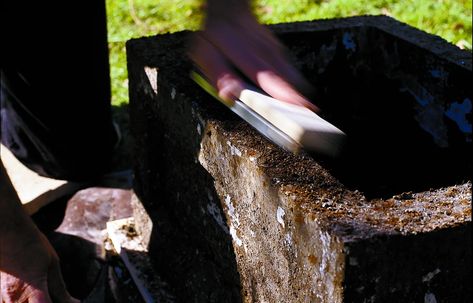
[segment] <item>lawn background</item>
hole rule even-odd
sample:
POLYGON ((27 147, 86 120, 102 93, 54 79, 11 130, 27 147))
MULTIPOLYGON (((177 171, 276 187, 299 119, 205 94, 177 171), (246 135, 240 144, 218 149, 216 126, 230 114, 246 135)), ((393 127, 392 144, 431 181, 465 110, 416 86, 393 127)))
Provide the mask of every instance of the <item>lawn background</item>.
MULTIPOLYGON (((472 0, 319 0, 258 0, 253 2, 254 11, 261 23, 267 24, 351 16, 367 14, 377 15, 381 14, 388 15, 410 25, 439 36, 460 47, 472 50, 472 0)), ((159 34, 189 29, 194 30, 198 29, 203 16, 202 1, 198 0, 107 0, 108 37, 109 43, 112 86, 112 104, 118 106, 128 104, 128 86, 126 65, 125 42, 132 38, 159 34)))

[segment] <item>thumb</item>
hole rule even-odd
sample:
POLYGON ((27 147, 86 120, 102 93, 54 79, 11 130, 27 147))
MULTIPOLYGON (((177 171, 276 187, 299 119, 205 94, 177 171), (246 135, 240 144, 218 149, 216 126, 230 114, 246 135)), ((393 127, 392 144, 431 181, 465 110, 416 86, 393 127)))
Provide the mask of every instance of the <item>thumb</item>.
POLYGON ((0 292, 0 303, 53 303, 48 293, 47 283, 46 279, 41 279, 32 284, 28 284, 22 281, 18 278, 4 272, 0 272, 0 283, 1 287, 0 292))

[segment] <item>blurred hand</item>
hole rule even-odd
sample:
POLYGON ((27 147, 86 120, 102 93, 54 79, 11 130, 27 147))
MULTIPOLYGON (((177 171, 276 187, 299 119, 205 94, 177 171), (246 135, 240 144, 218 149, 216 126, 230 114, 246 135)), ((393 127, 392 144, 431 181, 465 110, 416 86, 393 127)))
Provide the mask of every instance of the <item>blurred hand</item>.
POLYGON ((4 271, 0 273, 1 297, 5 303, 49 303, 53 302, 64 303, 79 303, 80 301, 71 297, 67 291, 60 271, 59 260, 54 250, 46 238, 42 233, 36 231, 26 236, 18 235, 18 239, 9 243, 2 241, 5 249, 0 250, 0 259, 2 267, 4 271))
POLYGON ((216 88, 221 98, 226 99, 231 99, 239 96, 239 92, 244 88, 244 82, 235 72, 235 67, 268 94, 273 97, 282 101, 306 107, 314 111, 319 110, 297 90, 310 91, 311 87, 297 69, 289 63, 285 55, 285 50, 283 46, 267 28, 260 24, 249 11, 244 11, 231 17, 215 18, 208 16, 205 28, 199 33, 194 36, 189 55, 194 62, 216 88))

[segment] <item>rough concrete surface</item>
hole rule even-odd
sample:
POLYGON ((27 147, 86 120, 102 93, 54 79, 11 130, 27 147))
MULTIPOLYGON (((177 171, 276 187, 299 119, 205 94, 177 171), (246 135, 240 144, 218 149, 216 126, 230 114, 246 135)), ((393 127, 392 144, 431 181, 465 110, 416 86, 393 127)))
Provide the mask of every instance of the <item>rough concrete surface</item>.
POLYGON ((471 298, 471 163, 471 68, 471 53, 463 51, 437 37, 429 35, 387 17, 370 16, 279 25, 272 28, 288 47, 295 64, 318 89, 312 98, 323 111, 323 116, 346 132, 349 139, 341 156, 336 159, 305 153, 296 156, 280 149, 269 142, 194 84, 188 76, 191 66, 185 55, 189 32, 185 32, 132 40, 127 43, 132 134, 135 142, 135 196, 133 200, 137 229, 149 239, 148 245, 156 268, 182 302, 469 302, 471 298))

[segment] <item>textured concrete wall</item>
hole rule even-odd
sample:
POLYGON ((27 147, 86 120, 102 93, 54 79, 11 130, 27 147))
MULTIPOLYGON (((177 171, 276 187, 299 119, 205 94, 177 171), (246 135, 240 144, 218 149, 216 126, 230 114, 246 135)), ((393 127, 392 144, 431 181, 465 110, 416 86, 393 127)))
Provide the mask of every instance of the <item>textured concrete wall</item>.
POLYGON ((471 53, 464 52, 438 38, 423 33, 386 17, 362 17, 345 19, 280 25, 273 28, 289 48, 296 64, 317 88, 314 99, 324 110, 324 115, 349 135, 344 154, 336 160, 303 153, 297 156, 287 153, 270 143, 201 90, 188 77, 190 65, 185 55, 188 32, 131 40, 127 44, 132 126, 135 142, 135 215, 140 231, 146 236, 156 267, 183 302, 352 302, 468 302, 471 298, 471 158, 471 108, 472 92, 468 82, 471 75, 471 53))

